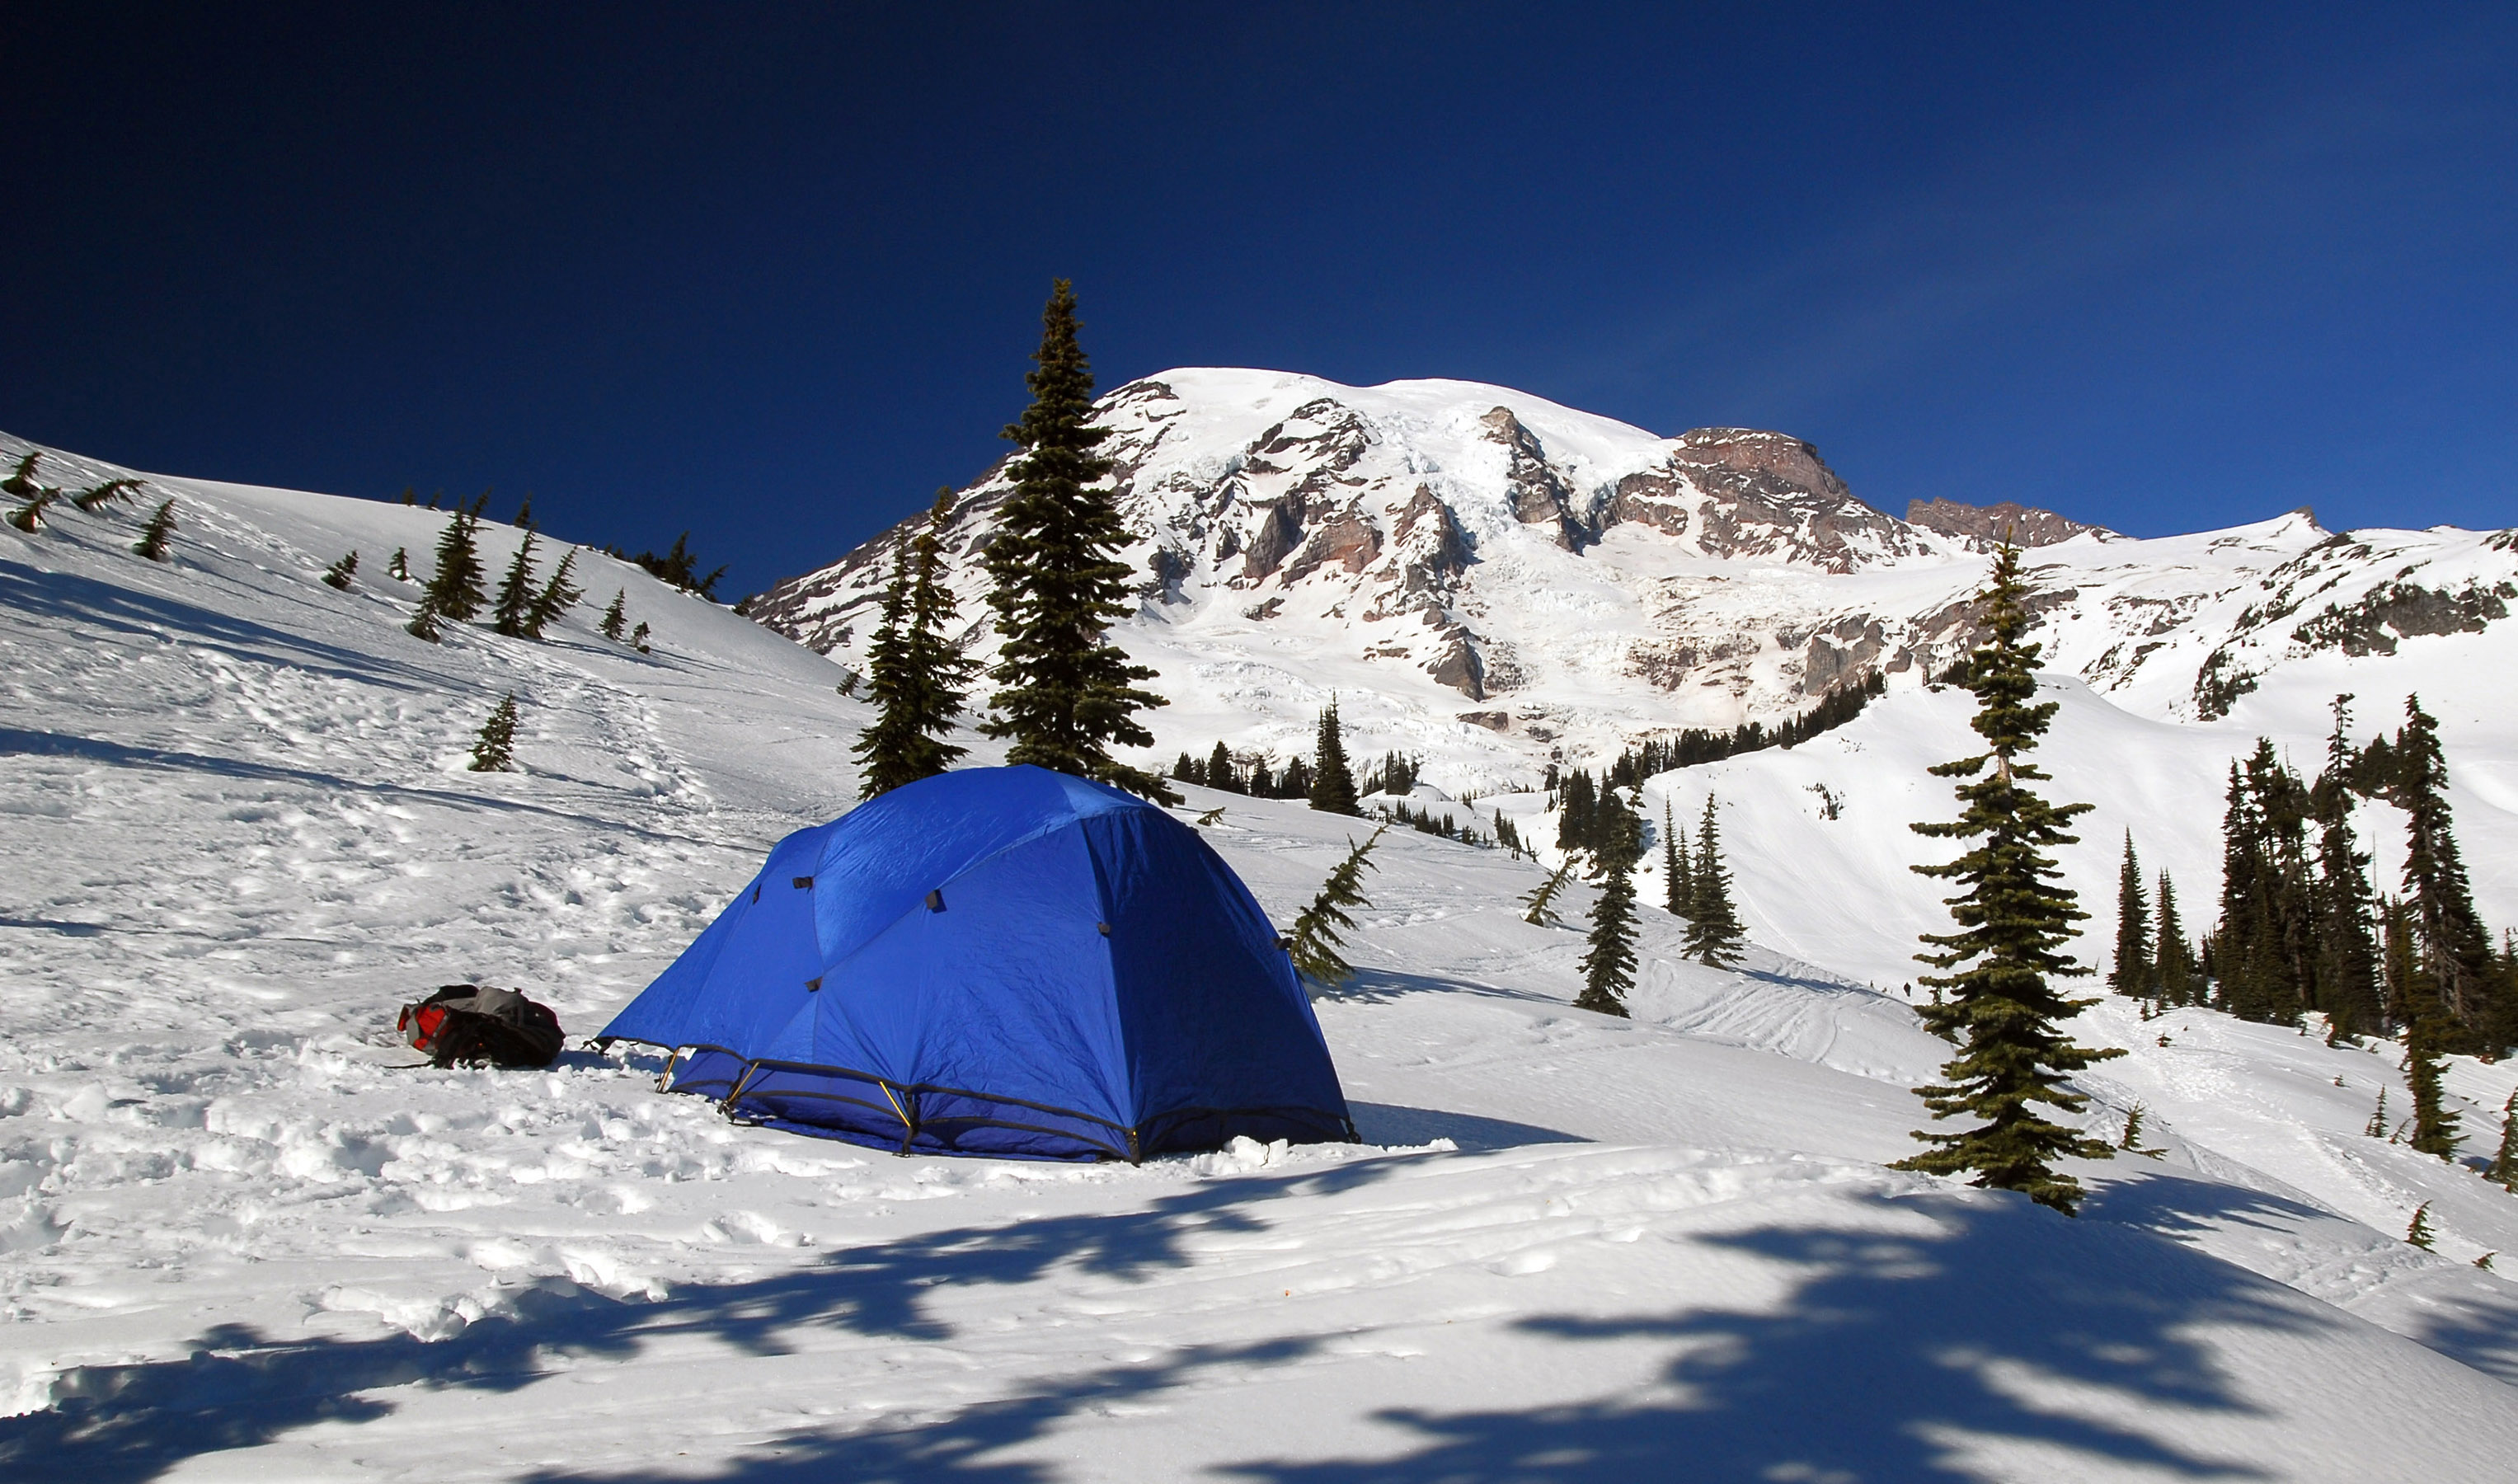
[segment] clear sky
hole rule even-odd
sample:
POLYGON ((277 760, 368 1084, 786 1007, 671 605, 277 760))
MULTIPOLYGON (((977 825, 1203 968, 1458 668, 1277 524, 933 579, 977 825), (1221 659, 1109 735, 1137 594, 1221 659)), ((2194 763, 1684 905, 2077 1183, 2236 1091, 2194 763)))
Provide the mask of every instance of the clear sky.
POLYGON ((32 6, 0 6, 1 300, 0 428, 149 469, 380 497, 490 487, 500 518, 526 491, 556 535, 662 548, 682 528, 733 595, 825 561, 998 457, 1052 276, 1075 280, 1102 386, 1179 365, 1263 365, 1357 383, 1428 375, 1496 381, 1668 433, 1710 423, 1778 428, 1813 441, 1859 496, 1900 514, 1911 498, 2016 499, 2144 535, 2229 525, 2310 503, 2327 524, 2518 525, 2518 6, 2446 3, 2395 7, 1323 5, 32 6))

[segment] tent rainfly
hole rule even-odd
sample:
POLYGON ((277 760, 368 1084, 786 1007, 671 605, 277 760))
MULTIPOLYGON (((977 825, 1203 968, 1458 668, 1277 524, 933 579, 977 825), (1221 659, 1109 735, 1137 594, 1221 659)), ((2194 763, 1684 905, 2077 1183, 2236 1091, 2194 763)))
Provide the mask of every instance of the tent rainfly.
POLYGON ((1235 1136, 1314 1143, 1355 1139, 1353 1123, 1318 1024, 1274 930, 1244 885, 1195 831, 1154 806, 1108 787, 1026 765, 950 772, 889 792, 837 820, 781 840, 757 877, 676 961, 607 1026, 597 1042, 636 1041, 673 1051, 664 1086, 713 1097, 737 1120, 912 1153, 1136 1161, 1167 1152, 1216 1148, 1235 1136))

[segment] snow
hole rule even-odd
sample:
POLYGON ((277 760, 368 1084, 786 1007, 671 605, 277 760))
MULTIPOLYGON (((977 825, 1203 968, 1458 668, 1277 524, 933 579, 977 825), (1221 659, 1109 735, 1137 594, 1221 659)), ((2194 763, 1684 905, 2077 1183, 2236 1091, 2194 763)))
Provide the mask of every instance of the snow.
MULTIPOLYGON (((540 645, 464 629, 433 647, 400 631, 415 590, 381 575, 397 545, 423 570, 443 515, 314 495, 153 479, 181 521, 170 564, 130 555, 138 515, 64 513, 38 537, 0 532, 0 1466, 12 1478, 1618 1480, 1666 1475, 1790 1479, 2494 1478, 2518 1445, 2518 1292, 2474 1258, 2518 1249, 2518 1202, 2471 1172, 2362 1134, 2380 1087, 2409 1108, 2394 1056, 2189 1010, 2150 1023, 2111 1001, 2082 1028, 2131 1052, 2085 1076, 2090 1127, 2112 1140, 2137 1103, 2153 1157, 2091 1163, 2084 1218, 1888 1168, 1922 1115, 1908 1089, 1943 1057, 1894 988, 1933 895, 1904 823, 1948 807, 1921 767, 1965 750, 1963 696, 1903 688, 1829 738, 1655 781, 1685 817, 1710 785, 1720 795, 1756 941, 1739 973, 1679 960, 1675 923, 1649 909, 1632 1022, 1573 1011, 1581 934, 1520 920, 1544 865, 1400 830, 1384 836, 1351 949, 1358 980, 1319 1008, 1367 1145, 1235 1148, 1130 1168, 907 1158, 725 1123, 701 1102, 653 1092, 656 1058, 571 1052, 549 1072, 431 1071, 391 1037, 395 1006, 457 979, 524 985, 586 1035, 686 944, 783 832, 846 807, 860 706, 836 694, 831 663, 604 557, 581 556, 590 599, 540 645), (465 772, 470 732, 508 690, 523 709, 516 774, 465 772), (591 633, 615 587, 655 633, 643 657, 591 633), (2399 1240, 2422 1201, 2441 1235, 2432 1253, 2399 1240), (353 546, 363 559, 351 593, 315 579, 353 546), (1816 818, 1809 782, 1842 782, 1842 817, 1816 818)), ((2111 891, 2119 826, 2178 873, 2191 923, 2207 916, 2219 770, 2257 725, 2313 750, 2321 698, 2277 678, 2214 727, 2135 712, 2059 673, 2058 774, 2125 773, 2069 864, 2084 891, 2111 891)), ((1285 922, 1359 830, 1297 806, 1194 791, 1183 817, 1223 807, 1209 837, 1285 922)), ((2510 921, 2507 743, 2490 691, 2474 717, 2447 716, 2460 821, 2494 922, 2510 921)), ((2514 1075, 2460 1059, 2450 1089, 2481 1143, 2514 1075)), ((517 537, 491 525, 484 560, 499 571, 517 537)))

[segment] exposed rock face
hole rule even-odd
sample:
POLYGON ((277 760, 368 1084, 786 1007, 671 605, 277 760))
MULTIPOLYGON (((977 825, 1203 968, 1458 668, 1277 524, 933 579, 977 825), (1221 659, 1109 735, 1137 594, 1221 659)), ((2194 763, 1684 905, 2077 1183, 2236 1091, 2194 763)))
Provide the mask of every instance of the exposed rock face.
MULTIPOLYGON (((1808 443, 1774 431, 1707 427, 1667 439, 1495 387, 1433 381, 1356 389, 1275 371, 1181 371, 1117 388, 1098 404, 1143 608, 1114 631, 1177 705, 1150 720, 1168 747, 1215 740, 1184 717, 1267 717, 1270 733, 1237 732, 1234 743, 1305 751, 1319 704, 1337 691, 1350 725, 1368 728, 1377 706, 1416 719, 1366 745, 1413 747, 1442 727, 1463 747, 1576 760, 1656 729, 1777 719, 1875 670, 1893 677, 1937 676, 1975 642, 1985 553, 2004 529, 2044 552, 2026 575, 2047 664, 2167 718, 2214 717, 2238 702, 2268 668, 2318 650, 2382 658, 2409 638, 2467 633, 2503 620, 2518 592, 2518 535, 2472 539, 2455 563, 2432 570, 2421 532, 2388 542, 2331 536, 2298 513, 2149 556, 2145 544, 2017 504, 1921 503, 1902 521, 1862 502, 1808 443)), ((862 670, 893 552, 923 516, 746 603, 758 621, 862 670)), ((939 533, 973 652, 994 647, 981 559, 1010 488, 1002 461, 956 497, 939 533)))
POLYGON ((1993 546, 2007 539, 2023 548, 2050 546, 2091 531, 2113 535, 2102 527, 2076 522, 2055 513, 2007 502, 1981 507, 1942 499, 1910 502, 1906 523, 1954 537, 1971 538, 1993 546))

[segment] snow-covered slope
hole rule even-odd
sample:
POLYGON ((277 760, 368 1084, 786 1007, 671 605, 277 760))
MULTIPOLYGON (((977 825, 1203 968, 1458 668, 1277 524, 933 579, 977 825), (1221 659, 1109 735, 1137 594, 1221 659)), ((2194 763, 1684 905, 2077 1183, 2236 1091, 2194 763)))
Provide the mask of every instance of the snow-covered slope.
MULTIPOLYGON (((377 577, 338 593, 315 579, 343 550, 426 552, 442 517, 326 497, 157 479, 182 522, 170 564, 131 556, 135 515, 65 513, 42 534, 0 540, 0 1471, 13 1478, 1628 1479, 1671 1473, 1747 1479, 2493 1478, 2518 1446, 2518 1293, 2472 1259, 2518 1246, 2518 1202, 2470 1173, 2358 1133, 2391 1062, 2196 1011, 2152 1024, 2105 1006, 2089 1030, 2133 1051, 2090 1079, 2092 1127, 2113 1134, 2138 1101, 2158 1158, 2098 1164, 2084 1220, 1886 1168, 1919 1115, 1907 1089, 1943 1054, 1895 996, 1865 988, 1867 938, 1788 936, 1797 920, 1907 907, 1902 854, 1832 863, 1788 915, 1780 867, 1743 859, 1766 917, 1742 974, 1678 962, 1671 920, 1650 912, 1632 1023, 1572 1011, 1580 935, 1519 919, 1541 866, 1404 832, 1386 838, 1354 946, 1358 983, 1320 1008, 1368 1147, 1237 1150, 1130 1168, 909 1159, 722 1123, 704 1105, 650 1090, 651 1066, 572 1052, 548 1074, 415 1070, 388 1032, 395 1004, 457 978, 527 985, 586 1033, 678 951, 783 831, 845 807, 857 706, 836 695, 826 660, 600 558, 587 585, 655 626, 652 656, 603 642, 582 609, 540 644, 466 630, 432 647, 402 633, 412 589, 377 577), (463 771, 470 732, 503 692, 524 707, 517 774, 463 771), (2436 1253, 2396 1240, 2424 1200, 2442 1232, 2436 1253)), ((1314 891, 1353 825, 1292 806, 1196 793, 1216 844, 1281 921, 1314 891)), ((1947 751, 1951 698, 1914 693, 1835 735, 1889 773, 1893 747, 1947 751)), ((2452 1088, 2477 1127, 2510 1091, 2510 1071, 2458 1062, 2452 1088)), ((1792 802, 1795 778, 1724 775, 1740 810, 1792 802)))

